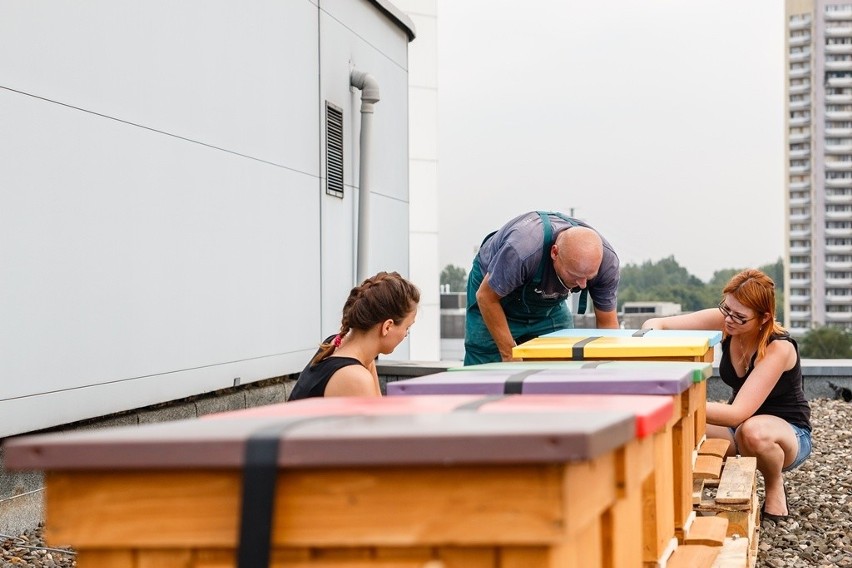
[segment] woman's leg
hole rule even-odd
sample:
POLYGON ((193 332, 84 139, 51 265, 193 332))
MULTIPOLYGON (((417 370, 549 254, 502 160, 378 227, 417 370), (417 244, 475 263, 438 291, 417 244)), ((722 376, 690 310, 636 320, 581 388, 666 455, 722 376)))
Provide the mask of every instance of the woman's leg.
POLYGON ((757 466, 763 475, 765 486, 765 512, 776 515, 788 515, 788 510, 783 485, 782 468, 795 462, 799 449, 798 440, 793 428, 783 419, 768 415, 757 415, 746 420, 737 431, 736 437, 740 453, 746 456, 753 456, 757 458, 757 466))

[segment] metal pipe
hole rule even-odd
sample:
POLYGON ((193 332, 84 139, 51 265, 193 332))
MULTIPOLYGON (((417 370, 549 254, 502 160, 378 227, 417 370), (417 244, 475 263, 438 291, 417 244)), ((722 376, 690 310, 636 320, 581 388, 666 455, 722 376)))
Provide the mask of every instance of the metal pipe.
POLYGON ((370 173, 373 105, 380 100, 378 82, 368 73, 352 69, 350 76, 350 84, 361 91, 361 118, 360 141, 358 222, 357 243, 357 278, 356 285, 362 283, 369 275, 369 240, 370 218, 370 173))

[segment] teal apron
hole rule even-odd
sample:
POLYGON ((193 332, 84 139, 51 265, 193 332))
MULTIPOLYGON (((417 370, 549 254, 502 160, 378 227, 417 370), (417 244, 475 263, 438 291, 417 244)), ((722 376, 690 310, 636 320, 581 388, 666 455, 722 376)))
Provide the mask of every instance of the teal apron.
MULTIPOLYGON (((547 263, 551 262, 550 251, 554 241, 552 225, 546 212, 537 212, 542 220, 544 231, 541 260, 533 280, 501 299, 501 305, 506 316, 511 334, 517 345, 549 332, 573 327, 573 319, 564 297, 546 298, 540 293, 535 293, 541 284, 547 263)), ((467 307, 465 327, 465 365, 469 365, 501 361, 499 350, 486 326, 476 300, 476 293, 484 278, 477 253, 472 265, 467 284, 467 307)), ((577 312, 584 313, 586 308, 588 289, 582 289, 577 312)), ((554 214, 574 226, 578 226, 574 221, 558 213, 554 214)), ((496 231, 485 237, 483 243, 494 235, 496 231)))

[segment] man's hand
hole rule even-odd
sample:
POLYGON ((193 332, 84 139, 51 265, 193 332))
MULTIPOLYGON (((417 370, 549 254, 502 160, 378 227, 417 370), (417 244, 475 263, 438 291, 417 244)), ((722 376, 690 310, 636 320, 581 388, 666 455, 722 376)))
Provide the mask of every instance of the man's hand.
POLYGON ((476 300, 483 318, 483 320, 497 347, 502 361, 513 361, 512 349, 516 344, 511 334, 506 316, 500 303, 501 298, 491 287, 489 283, 489 274, 486 274, 476 294, 476 300))

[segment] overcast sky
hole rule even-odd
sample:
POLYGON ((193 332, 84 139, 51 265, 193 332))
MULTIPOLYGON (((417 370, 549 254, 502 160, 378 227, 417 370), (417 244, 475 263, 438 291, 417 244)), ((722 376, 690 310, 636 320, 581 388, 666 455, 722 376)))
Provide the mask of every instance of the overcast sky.
POLYGON ((776 261, 784 252, 784 99, 784 4, 777 0, 665 0, 438 0, 439 108, 440 265, 455 264, 468 268, 480 240, 513 216, 532 209, 570 211, 599 230, 616 248, 623 265, 671 256, 704 281, 720 268, 756 266, 776 261))

